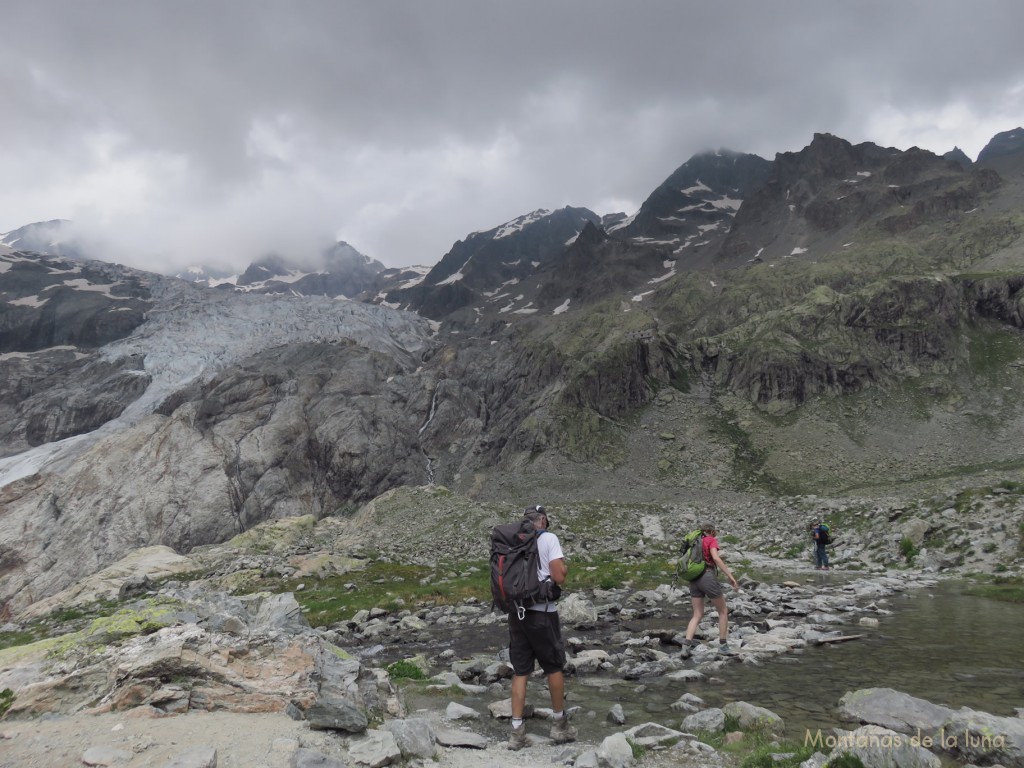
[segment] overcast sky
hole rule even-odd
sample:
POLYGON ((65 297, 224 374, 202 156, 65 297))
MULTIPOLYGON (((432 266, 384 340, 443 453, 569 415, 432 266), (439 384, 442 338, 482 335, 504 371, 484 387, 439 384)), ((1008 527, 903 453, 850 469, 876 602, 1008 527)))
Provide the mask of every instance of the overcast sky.
POLYGON ((538 208, 585 206, 597 213, 634 212, 655 187, 696 152, 723 147, 772 159, 777 152, 798 151, 818 132, 905 149, 915 145, 941 154, 959 145, 973 160, 992 136, 1024 124, 1024 3, 1019 0, 843 0, 703 0, 289 0, 0 0, 0 233, 37 221, 64 217, 104 244, 107 259, 161 272, 197 262, 239 268, 268 251, 306 255, 339 238, 388 265, 433 264, 458 240, 538 208))

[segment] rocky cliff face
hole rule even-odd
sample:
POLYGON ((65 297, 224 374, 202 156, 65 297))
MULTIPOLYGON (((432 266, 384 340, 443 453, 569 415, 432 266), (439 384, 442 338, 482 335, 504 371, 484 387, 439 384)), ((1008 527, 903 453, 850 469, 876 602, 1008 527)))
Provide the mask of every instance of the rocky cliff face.
POLYGON ((184 552, 200 544, 220 541, 264 519, 307 513, 330 514, 397 484, 423 478, 425 461, 417 447, 417 432, 429 409, 430 397, 414 374, 420 355, 431 346, 429 326, 422 318, 386 308, 337 300, 231 294, 181 283, 153 281, 147 320, 132 334, 95 350, 52 351, 21 360, 8 381, 27 395, 14 405, 4 401, 12 420, 5 436, 5 451, 11 456, 0 464, 4 482, 0 531, 3 592, 12 605, 25 605, 140 546, 163 543, 184 552), (60 439, 18 453, 18 448, 51 435, 60 439), (19 375, 33 366, 41 372, 35 384, 19 375), (393 439, 376 441, 374 436, 390 432, 393 439))

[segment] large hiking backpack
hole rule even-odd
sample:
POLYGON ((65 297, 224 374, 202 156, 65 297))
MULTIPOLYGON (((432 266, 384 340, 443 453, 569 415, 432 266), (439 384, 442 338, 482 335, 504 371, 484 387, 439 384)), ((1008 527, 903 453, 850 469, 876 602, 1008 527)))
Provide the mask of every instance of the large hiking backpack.
POLYGON ((704 534, 699 530, 695 530, 684 536, 681 548, 681 555, 677 564, 677 576, 687 581, 692 581, 700 577, 705 572, 707 565, 704 559, 703 550, 703 542, 704 534))
POLYGON ((521 619, 525 608, 531 605, 556 600, 561 590, 550 580, 540 581, 538 572, 539 558, 537 540, 544 532, 536 529, 532 521, 524 518, 521 522, 497 525, 493 528, 491 539, 491 587, 493 604, 508 613, 515 608, 521 619))

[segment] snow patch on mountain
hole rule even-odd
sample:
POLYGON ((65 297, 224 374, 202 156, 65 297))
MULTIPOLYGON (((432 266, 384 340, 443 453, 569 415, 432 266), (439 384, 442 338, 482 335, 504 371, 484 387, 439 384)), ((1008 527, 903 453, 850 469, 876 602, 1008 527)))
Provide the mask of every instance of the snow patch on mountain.
POLYGON ((112 294, 111 289, 121 282, 105 284, 97 284, 83 278, 84 279, 67 280, 63 281, 63 285, 74 290, 82 291, 97 292, 102 294, 107 298, 114 300, 130 300, 132 297, 124 296, 117 296, 112 294))
POLYGON ((632 224, 636 219, 640 211, 637 212, 618 223, 608 228, 607 232, 611 233, 624 228, 632 224))
MULTIPOLYGON (((454 273, 438 283, 436 285, 445 285, 452 284, 461 280, 464 278, 464 273, 460 270, 454 273)), ((470 263, 467 260, 466 264, 470 263)), ((463 267, 467 266, 464 263, 463 267)))
POLYGON ((511 221, 504 224, 498 228, 493 239, 502 239, 522 230, 529 225, 534 223, 552 214, 549 209, 539 209, 528 214, 516 218, 511 221))
POLYGON ((6 303, 16 306, 26 306, 36 308, 44 306, 49 300, 48 298, 42 298, 38 295, 33 295, 31 296, 10 300, 6 303))
POLYGON ((699 192, 710 192, 713 190, 698 179, 695 184, 687 188, 679 190, 682 194, 692 195, 699 192))

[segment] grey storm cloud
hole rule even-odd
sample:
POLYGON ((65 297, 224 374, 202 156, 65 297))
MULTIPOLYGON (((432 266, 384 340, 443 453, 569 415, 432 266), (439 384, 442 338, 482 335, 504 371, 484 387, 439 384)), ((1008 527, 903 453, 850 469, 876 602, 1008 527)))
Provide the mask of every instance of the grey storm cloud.
POLYGON ((818 131, 899 148, 918 146, 940 153, 959 146, 973 158, 995 133, 1019 126, 1024 112, 1024 5, 1016 0, 822 2, 815 0, 685 2, 586 0, 483 2, 476 0, 305 1, 1 0, 4 37, 0 47, 0 232, 43 219, 69 218, 117 261, 163 271, 196 262, 238 268, 271 250, 302 256, 340 238, 389 265, 433 264, 460 238, 540 207, 587 206, 598 213, 633 212, 663 179, 695 153, 720 147, 763 155, 800 150, 818 131))

